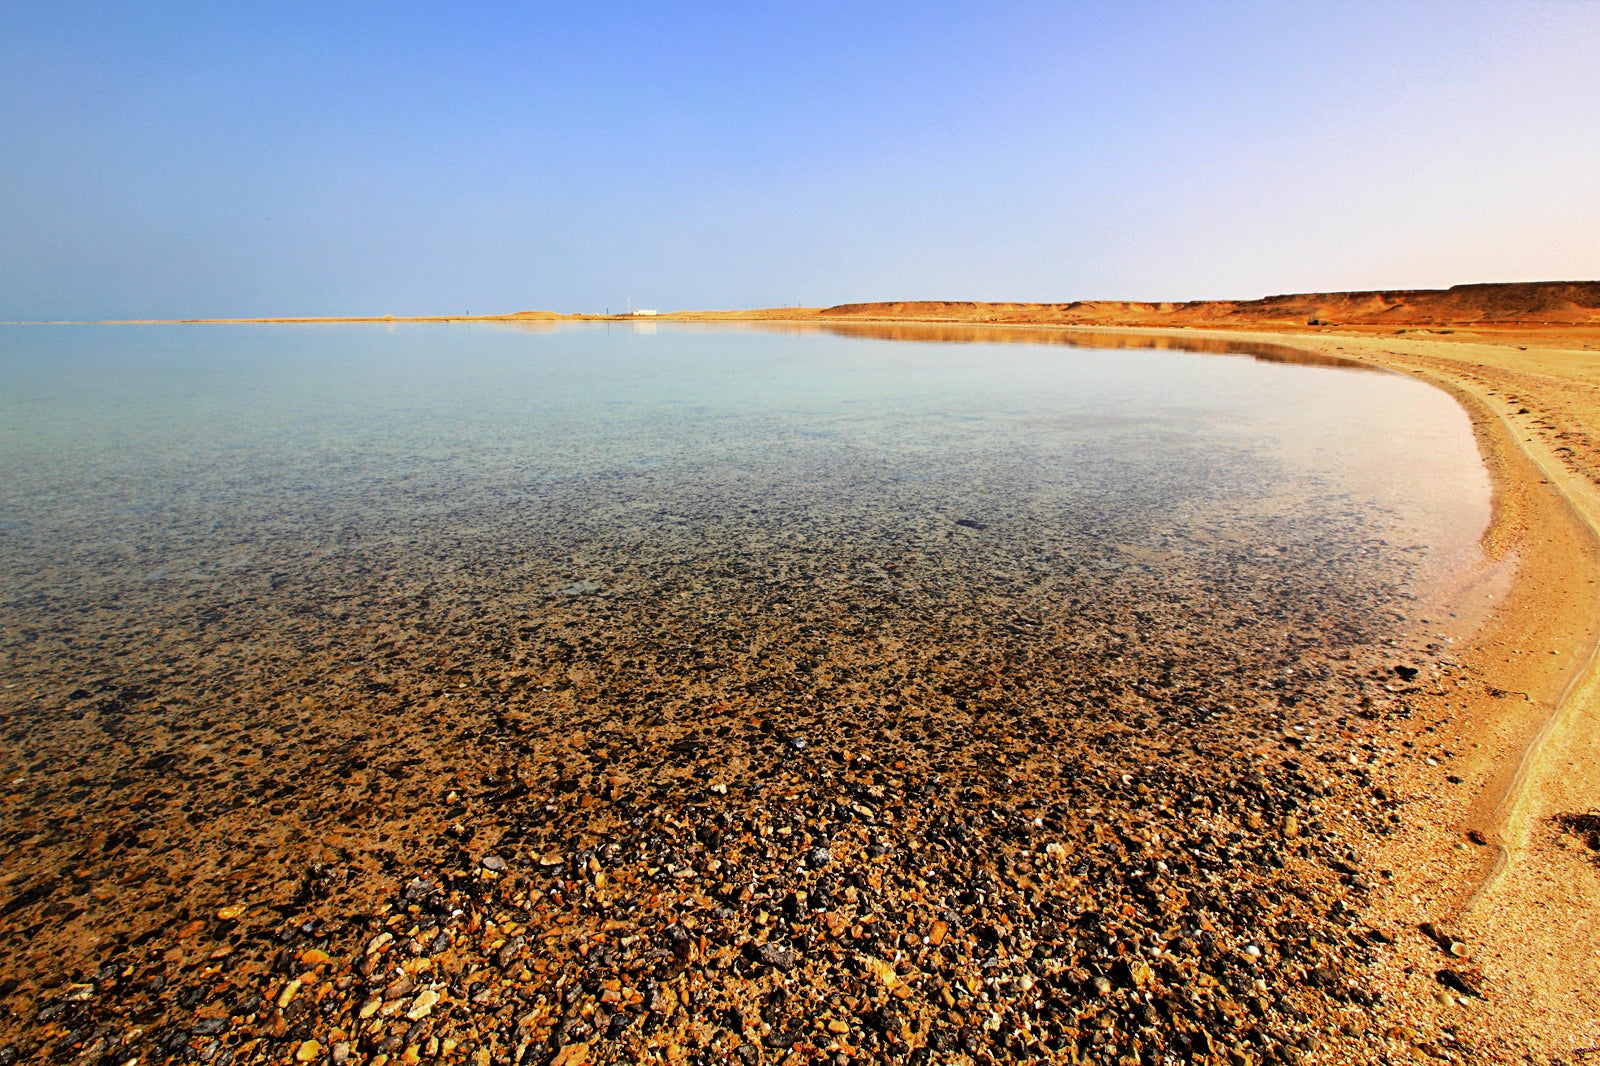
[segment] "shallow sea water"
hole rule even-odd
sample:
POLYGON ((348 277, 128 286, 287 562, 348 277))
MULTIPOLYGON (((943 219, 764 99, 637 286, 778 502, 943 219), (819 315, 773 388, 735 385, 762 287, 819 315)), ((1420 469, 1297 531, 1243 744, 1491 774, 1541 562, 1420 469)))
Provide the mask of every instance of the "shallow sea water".
MULTIPOLYGON (((404 326, 0 327, 0 949, 16 1044, 125 1050, 254 986, 287 936, 333 947, 367 936, 373 910, 409 879, 470 871, 489 852, 537 871, 615 867, 611 890, 523 889, 521 919, 601 893, 593 924, 629 917, 629 871, 660 886, 661 852, 734 895, 784 874, 825 901, 841 891, 805 855, 829 846, 836 870, 947 840, 933 825, 999 804, 1040 817, 992 848, 1001 868, 1037 828, 1067 842, 1062 878, 1121 877, 1137 865, 1074 820, 1193 818, 1205 791, 1266 773, 1265 813, 1280 818, 1332 786, 1276 748, 1290 725, 1375 715, 1372 663, 1434 610, 1433 591, 1478 566, 1490 492, 1465 414, 1444 394, 1398 375, 1284 356, 1066 344, 1042 331, 404 326), (788 804, 797 820, 779 839, 752 829, 749 847, 691 831, 696 819, 749 825, 788 804), (919 815, 854 818, 829 789, 890 809, 898 792, 919 815), (43 1021, 65 982, 101 985, 43 1021), (211 914, 233 903, 256 918, 214 929, 211 914)), ((904 923, 991 906, 967 825, 941 864, 913 858, 923 906, 879 900, 876 910, 904 923), (936 865, 950 892, 927 887, 936 865)), ((317 1025, 279 1010, 259 1048, 288 1048, 317 1025)), ((785 944, 825 941, 790 914, 785 944)), ((350 1040, 371 1051, 385 1038, 352 1022, 350 1040)), ((886 1034, 878 1054, 918 1045, 886 1034)))

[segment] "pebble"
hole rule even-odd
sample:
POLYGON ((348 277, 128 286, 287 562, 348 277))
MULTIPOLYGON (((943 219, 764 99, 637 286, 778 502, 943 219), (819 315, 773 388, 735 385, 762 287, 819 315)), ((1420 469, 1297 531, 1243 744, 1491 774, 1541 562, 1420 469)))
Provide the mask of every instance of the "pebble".
POLYGON ((428 1016, 441 998, 439 993, 430 989, 420 992, 413 1001, 406 1015, 408 1020, 416 1021, 428 1016))
MULTIPOLYGON (((1350 851, 1390 824, 1367 739, 1397 707, 1371 673, 1377 653, 1336 635, 1307 650, 1240 606, 1290 602, 1308 634, 1322 617, 1341 635, 1383 623, 1351 589, 1373 580, 1374 552, 1330 544, 1252 577, 1250 542, 1150 548, 1144 527, 1104 521, 1105 580, 1084 596, 1069 574, 1097 560, 1015 527, 998 510, 985 537, 953 542, 919 530, 914 509, 872 534, 787 556, 781 573, 733 550, 711 559, 686 539, 681 559, 584 560, 614 594, 554 596, 571 582, 529 552, 516 573, 534 601, 509 614, 439 589, 344 629, 319 610, 284 614, 343 644, 353 705, 346 717, 301 711, 224 751, 250 782, 251 842, 273 874, 194 903, 131 950, 122 938, 0 1032, 37 1060, 74 1033, 103 1060, 178 1061, 215 1042, 242 1063, 286 1059, 310 1043, 334 1062, 633 1062, 681 1049, 687 1061, 1083 1061, 1290 1061, 1315 1038, 1340 1062, 1344 1011, 1365 1008, 1377 938, 1354 936, 1364 908, 1350 851), (1167 595, 1177 582, 1226 573, 1230 594, 1196 603, 1167 595), (1288 706, 1326 717, 1303 735, 1282 734, 1288 706), (1131 566, 1114 543, 1163 552, 1163 567, 1131 566), (298 831, 325 803, 327 818, 290 845, 271 833, 298 831), (673 583, 673 597, 631 596, 654 580, 673 583), (977 579, 982 598, 947 600, 977 579)), ((518 515, 529 523, 551 507, 570 525, 561 566, 605 543, 555 479, 518 515)), ((679 502, 709 541, 739 542, 750 510, 687 495, 679 502)), ((18 922, 41 927, 43 909, 83 898, 69 882, 19 885, 18 922)), ((173 813, 155 790, 199 770, 186 762, 129 771, 153 820, 173 813)), ((234 828, 231 791, 202 813, 234 828)), ((604 489, 626 510, 626 479, 604 489)))
POLYGON ((756 953, 757 959, 764 965, 786 972, 793 970, 800 960, 797 953, 791 950, 772 943, 768 943, 761 946, 756 953))

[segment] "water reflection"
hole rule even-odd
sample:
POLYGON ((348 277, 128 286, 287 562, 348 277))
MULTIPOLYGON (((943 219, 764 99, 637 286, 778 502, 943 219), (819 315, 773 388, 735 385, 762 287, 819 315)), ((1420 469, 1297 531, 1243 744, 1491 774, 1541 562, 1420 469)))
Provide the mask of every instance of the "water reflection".
POLYGON ((1101 350, 1165 350, 1227 355, 1247 355, 1262 362, 1369 370, 1377 369, 1356 360, 1306 351, 1291 346, 1255 340, 1194 336, 1180 336, 1102 331, 1067 330, 1050 326, 1004 326, 971 324, 870 322, 768 323, 754 322, 740 325, 746 328, 797 335, 821 332, 839 336, 877 340, 971 344, 982 343, 1045 345, 1101 350))

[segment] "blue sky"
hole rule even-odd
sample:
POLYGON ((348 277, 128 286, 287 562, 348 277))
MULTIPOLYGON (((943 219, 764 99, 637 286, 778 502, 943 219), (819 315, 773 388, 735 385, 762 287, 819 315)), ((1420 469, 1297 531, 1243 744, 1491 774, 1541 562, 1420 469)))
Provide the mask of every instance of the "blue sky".
POLYGON ((1025 299, 1250 297, 1280 292, 1600 276, 1600 3, 944 4, 0 4, 0 319, 600 310, 634 304, 676 309, 909 298, 1025 299))

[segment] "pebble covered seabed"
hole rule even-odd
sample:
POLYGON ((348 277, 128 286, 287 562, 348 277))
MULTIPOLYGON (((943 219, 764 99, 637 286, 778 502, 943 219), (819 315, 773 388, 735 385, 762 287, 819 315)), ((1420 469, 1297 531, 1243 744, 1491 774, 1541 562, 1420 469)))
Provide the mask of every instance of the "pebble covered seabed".
POLYGON ((0 1062, 399 1062, 1302 1062, 1381 1058, 1367 971, 1390 937, 1359 918, 1376 871, 1360 852, 1398 818, 1387 794, 1346 751, 1405 715, 1403 582, 1414 560, 1375 529, 1368 500, 1312 492, 1293 502, 1243 453, 1163 454, 1159 493, 1132 449, 1107 476, 1118 491, 1056 484, 1051 456, 938 464, 935 476, 868 461, 822 433, 764 455, 507 481, 445 466, 399 478, 352 467, 334 495, 297 469, 267 486, 196 474, 159 503, 89 527, 31 515, 19 492, 6 536, 0 770, 0 1062))

